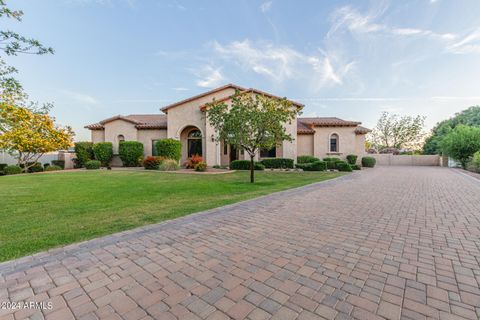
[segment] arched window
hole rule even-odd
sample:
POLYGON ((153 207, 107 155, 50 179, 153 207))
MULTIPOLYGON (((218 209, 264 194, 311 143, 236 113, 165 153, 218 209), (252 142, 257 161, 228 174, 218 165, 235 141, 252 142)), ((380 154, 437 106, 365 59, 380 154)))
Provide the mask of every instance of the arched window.
POLYGON ((188 139, 187 137, 188 145, 188 157, 190 157, 194 155, 198 155, 202 156, 202 135, 200 131, 201 130, 195 129, 188 133, 188 139))
POLYGON ((124 135, 118 135, 117 140, 119 143, 123 141, 125 141, 124 135))
POLYGON ((339 138, 338 134, 332 134, 330 137, 330 144, 329 142, 330 148, 330 152, 339 152, 339 138))

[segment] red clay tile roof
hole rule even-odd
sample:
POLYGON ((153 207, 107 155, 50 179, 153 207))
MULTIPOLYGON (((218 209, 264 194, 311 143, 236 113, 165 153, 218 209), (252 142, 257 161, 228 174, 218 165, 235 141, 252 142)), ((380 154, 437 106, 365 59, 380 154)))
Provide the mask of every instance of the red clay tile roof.
POLYGON ((356 134, 366 134, 372 131, 372 130, 369 129, 361 126, 358 126, 355 131, 356 134))
POLYGON ((309 125, 303 122, 302 122, 300 118, 297 118, 297 134, 314 134, 315 132, 315 130, 309 125))
POLYGON ((98 123, 92 124, 84 127, 91 130, 100 130, 104 129, 104 124, 116 120, 123 120, 135 124, 135 127, 139 129, 167 129, 167 115, 155 114, 144 114, 142 115, 136 114, 124 116, 119 115, 103 120, 98 123))
POLYGON ((334 117, 311 117, 307 118, 298 118, 299 121, 308 125, 315 126, 357 126, 361 124, 361 122, 349 121, 334 117))

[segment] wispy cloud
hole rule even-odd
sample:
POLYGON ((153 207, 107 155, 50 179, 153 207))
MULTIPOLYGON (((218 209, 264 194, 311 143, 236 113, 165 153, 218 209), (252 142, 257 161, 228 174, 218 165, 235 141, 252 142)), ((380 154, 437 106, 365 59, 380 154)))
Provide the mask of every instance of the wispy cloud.
POLYGON ((480 96, 436 96, 429 98, 432 100, 438 100, 442 101, 442 100, 446 101, 451 100, 475 100, 480 101, 480 96))
POLYGON ((224 83, 226 79, 225 78, 221 71, 221 68, 217 68, 210 65, 206 65, 194 71, 194 74, 199 78, 196 82, 197 86, 205 88, 212 88, 220 85, 224 83))
POLYGON ((353 68, 354 62, 343 63, 340 59, 333 54, 325 52, 321 50, 313 54, 305 54, 287 46, 275 45, 270 42, 254 42, 247 39, 241 41, 236 41, 223 45, 217 42, 213 42, 212 46, 215 52, 222 58, 238 65, 245 70, 264 76, 275 82, 279 83, 288 80, 296 79, 309 80, 308 83, 314 83, 317 89, 329 85, 339 85, 343 84, 343 80, 353 68))
POLYGON ((90 95, 83 93, 72 91, 70 90, 60 89, 59 92, 64 95, 69 99, 78 102, 89 105, 95 105, 99 104, 99 101, 94 97, 90 95))
POLYGON ((457 42, 454 43, 447 47, 447 51, 452 53, 459 54, 480 53, 480 28, 472 32, 467 35, 457 42))
POLYGON ((273 2, 274 1, 267 1, 263 2, 260 6, 261 13, 262 12, 267 12, 271 9, 273 2))

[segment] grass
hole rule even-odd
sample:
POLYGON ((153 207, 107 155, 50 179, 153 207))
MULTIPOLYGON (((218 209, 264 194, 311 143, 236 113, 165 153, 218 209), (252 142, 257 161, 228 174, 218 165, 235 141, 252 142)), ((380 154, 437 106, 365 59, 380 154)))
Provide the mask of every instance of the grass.
POLYGON ((204 210, 279 191, 337 177, 342 173, 318 172, 256 172, 257 183, 249 184, 248 172, 238 172, 220 175, 200 175, 163 173, 157 172, 101 171, 89 171, 9 176, 0 177, 0 192, 2 200, 0 211, 0 261, 9 260, 55 247, 85 240, 141 226, 175 218, 204 210))

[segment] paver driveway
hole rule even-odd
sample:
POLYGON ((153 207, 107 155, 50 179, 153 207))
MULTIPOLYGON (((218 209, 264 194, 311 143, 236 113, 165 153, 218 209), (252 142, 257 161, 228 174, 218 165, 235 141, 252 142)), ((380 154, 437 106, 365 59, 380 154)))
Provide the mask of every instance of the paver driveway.
POLYGON ((449 169, 409 167, 378 167, 335 180, 273 195, 173 221, 99 239, 0 265, 0 301, 49 301, 54 307, 50 310, 0 310, 5 319, 37 318, 66 319, 72 318, 87 319, 229 319, 374 319, 379 317, 414 319, 436 318, 445 319, 476 319, 480 314, 480 181, 449 169))

